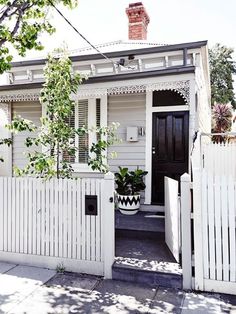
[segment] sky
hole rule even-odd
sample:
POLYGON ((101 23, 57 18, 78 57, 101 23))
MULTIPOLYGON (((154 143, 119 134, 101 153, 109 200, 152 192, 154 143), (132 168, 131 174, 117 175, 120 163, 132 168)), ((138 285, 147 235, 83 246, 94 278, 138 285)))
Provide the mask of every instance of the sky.
MULTIPOLYGON (((143 3, 150 17, 150 23, 148 27, 148 41, 156 43, 165 44, 181 43, 202 40, 209 40, 209 48, 218 42, 227 46, 234 48, 236 53, 236 0, 142 0, 143 3)), ((136 1, 128 0, 78 0, 79 4, 77 8, 72 11, 68 10, 63 7, 59 7, 66 16, 81 33, 94 44, 103 43, 122 39, 124 40, 128 39, 128 20, 125 11, 129 4, 136 1)), ((49 14, 52 24, 56 27, 57 31, 53 36, 48 36, 44 34, 41 39, 45 47, 44 51, 28 53, 27 58, 36 58, 44 56, 49 52, 56 48, 60 47, 65 43, 69 49, 76 49, 88 46, 66 23, 57 13, 52 11, 49 14)))
MULTIPOLYGON (((143 3, 150 17, 150 23, 148 29, 148 41, 163 44, 181 43, 202 40, 209 40, 209 47, 218 42, 236 49, 236 38, 235 34, 236 26, 236 0, 142 0, 143 3)), ((128 20, 125 11, 128 4, 136 1, 128 0, 79 0, 79 5, 73 11, 60 7, 62 11, 79 30, 80 32, 94 44, 101 43, 128 38, 128 20)), ((51 37, 43 35, 42 40, 47 52, 59 47, 65 42, 69 49, 76 49, 87 46, 87 45, 66 23, 56 12, 50 14, 53 23, 57 29, 57 33, 51 37)), ((31 57, 36 57, 43 52, 35 52, 28 55, 31 57)))

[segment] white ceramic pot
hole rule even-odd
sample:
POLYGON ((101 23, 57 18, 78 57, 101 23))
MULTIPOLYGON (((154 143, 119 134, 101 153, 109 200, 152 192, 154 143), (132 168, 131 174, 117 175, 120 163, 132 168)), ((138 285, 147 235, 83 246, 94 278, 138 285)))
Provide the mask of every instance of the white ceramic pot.
POLYGON ((121 213, 127 215, 132 215, 137 213, 139 209, 140 205, 140 195, 119 195, 118 193, 118 206, 121 213))

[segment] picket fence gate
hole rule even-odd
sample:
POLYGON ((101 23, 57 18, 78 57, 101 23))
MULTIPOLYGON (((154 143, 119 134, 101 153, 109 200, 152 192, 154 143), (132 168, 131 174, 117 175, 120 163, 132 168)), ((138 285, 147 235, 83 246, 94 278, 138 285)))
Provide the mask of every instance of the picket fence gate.
POLYGON ((236 157, 236 143, 222 145, 218 144, 201 142, 201 136, 199 136, 196 143, 192 158, 192 182, 189 174, 183 175, 181 179, 181 202, 182 232, 182 252, 183 284, 184 288, 205 291, 212 291, 224 293, 236 294, 236 174, 235 169, 236 157), (194 267, 194 276, 191 268, 194 267), (193 247, 191 240, 193 237, 193 247), (191 219, 193 223, 191 226, 191 219))
POLYGON ((20 178, 0 177, 0 260, 10 262, 51 268, 62 267, 69 271, 82 272, 97 275, 104 275, 107 279, 112 277, 112 266, 114 259, 114 174, 108 174, 101 178, 63 179, 52 179, 46 182, 40 179, 25 177, 20 178), (97 216, 85 215, 85 195, 97 195, 97 216))

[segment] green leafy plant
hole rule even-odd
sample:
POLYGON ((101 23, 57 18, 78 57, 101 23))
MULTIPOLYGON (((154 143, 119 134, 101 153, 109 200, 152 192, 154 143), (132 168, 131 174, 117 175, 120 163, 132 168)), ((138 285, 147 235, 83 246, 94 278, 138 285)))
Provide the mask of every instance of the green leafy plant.
POLYGON ((135 171, 130 171, 130 186, 132 193, 132 195, 134 195, 138 193, 146 188, 146 186, 144 182, 144 177, 149 173, 146 171, 144 171, 140 169, 136 169, 135 171))
POLYGON ((66 270, 66 269, 62 261, 61 263, 59 263, 56 267, 56 272, 60 274, 64 274, 66 270))
POLYGON ((117 186, 116 190, 118 194, 123 195, 137 195, 138 193, 146 188, 146 186, 144 182, 144 177, 149 173, 138 168, 134 171, 130 171, 126 168, 119 167, 119 172, 115 173, 115 182, 117 186))
MULTIPOLYGON (((0 139, 0 145, 7 145, 8 147, 12 145, 12 139, 10 138, 6 138, 4 139, 0 139)), ((0 162, 4 162, 4 158, 0 155, 0 162)))
MULTIPOLYGON (((98 138, 97 142, 92 143, 92 145, 90 149, 90 153, 91 153, 88 161, 88 165, 93 169, 91 170, 96 170, 103 173, 107 173, 109 171, 109 167, 107 161, 107 155, 106 153, 109 147, 113 145, 115 142, 118 143, 120 142, 116 134, 116 131, 119 126, 119 123, 113 123, 109 126, 105 127, 97 127, 93 129, 89 130, 92 132, 95 132, 98 138)), ((116 153, 115 152, 111 152, 109 157, 111 158, 111 159, 116 157, 116 153)))
POLYGON ((115 182, 117 186, 116 189, 117 193, 121 195, 129 195, 130 193, 130 176, 128 170, 128 168, 125 168, 119 167, 119 172, 115 173, 115 182))

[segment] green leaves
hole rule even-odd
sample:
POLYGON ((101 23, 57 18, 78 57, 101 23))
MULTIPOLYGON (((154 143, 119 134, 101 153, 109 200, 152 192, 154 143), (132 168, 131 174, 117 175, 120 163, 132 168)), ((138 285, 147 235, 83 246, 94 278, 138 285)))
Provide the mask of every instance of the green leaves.
POLYGON ((48 19, 48 11, 54 7, 52 6, 61 4, 69 8, 75 8, 78 4, 78 0, 38 0, 16 1, 0 0, 0 5, 3 5, 0 15, 0 75, 11 68, 12 55, 9 52, 8 48, 10 44, 16 49, 20 56, 24 56, 27 50, 35 49, 42 51, 43 47, 39 39, 43 33, 54 34, 55 29, 48 19))
POLYGON ((149 173, 138 168, 134 171, 130 171, 126 168, 119 167, 119 172, 115 174, 115 182, 117 186, 116 190, 118 194, 123 195, 135 195, 146 188, 146 186, 144 182, 144 177, 149 173))
POLYGON ((30 120, 24 119, 19 115, 17 116, 15 116, 12 121, 11 124, 5 126, 9 129, 9 130, 15 133, 21 132, 25 131, 34 132, 38 129, 37 128, 30 120))
MULTIPOLYGON (((109 126, 105 127, 99 127, 88 130, 88 132, 96 132, 97 142, 93 143, 90 149, 90 155, 89 159, 88 164, 92 169, 92 170, 96 170, 103 173, 107 173, 109 170, 107 159, 107 149, 115 143, 119 143, 119 140, 116 134, 116 131, 119 126, 119 123, 113 123, 109 126)), ((111 159, 115 157, 115 154, 112 152, 110 155, 111 159)), ((82 132, 84 131, 83 129, 82 132)))
MULTIPOLYGON (((12 144, 12 139, 10 138, 6 138, 8 139, 0 139, 0 145, 4 145, 11 146, 12 144)), ((0 156, 0 162, 4 162, 4 160, 2 156, 0 156)))
POLYGON ((225 46, 218 44, 216 44, 213 48, 209 50, 210 72, 211 86, 212 106, 216 103, 226 104, 231 103, 233 107, 236 107, 236 102, 234 92, 233 83, 233 79, 232 75, 236 73, 236 64, 233 60, 232 53, 233 55, 234 50, 225 46))

